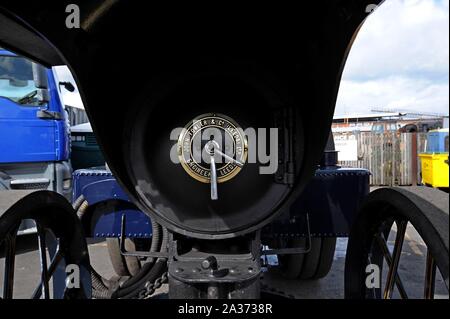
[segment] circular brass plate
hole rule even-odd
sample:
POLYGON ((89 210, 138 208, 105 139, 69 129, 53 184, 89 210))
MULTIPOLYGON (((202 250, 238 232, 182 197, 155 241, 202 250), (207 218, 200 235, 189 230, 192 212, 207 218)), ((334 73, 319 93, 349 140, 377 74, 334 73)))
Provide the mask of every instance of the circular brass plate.
MULTIPOLYGON (((210 168, 201 161, 203 152, 203 143, 208 141, 204 135, 209 132, 214 132, 214 141, 219 136, 223 141, 217 141, 221 146, 221 151, 238 161, 244 163, 247 159, 248 149, 247 140, 243 130, 233 119, 222 114, 210 113, 198 116, 185 126, 180 135, 178 141, 178 156, 181 164, 184 169, 190 176, 199 181, 205 183, 210 183, 210 168)), ((221 158, 222 162, 218 165, 217 172, 217 182, 221 183, 229 180, 236 176, 242 168, 233 163, 221 158)))

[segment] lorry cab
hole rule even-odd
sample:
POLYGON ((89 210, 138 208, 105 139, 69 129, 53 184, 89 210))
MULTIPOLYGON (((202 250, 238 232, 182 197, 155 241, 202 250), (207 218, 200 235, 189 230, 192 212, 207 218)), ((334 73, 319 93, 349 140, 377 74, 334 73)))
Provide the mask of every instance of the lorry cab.
POLYGON ((70 199, 71 193, 71 174, 72 170, 69 162, 70 148, 69 124, 60 93, 60 84, 53 70, 44 67, 16 54, 0 48, 0 190, 29 189, 35 190, 44 189, 55 191, 70 199))

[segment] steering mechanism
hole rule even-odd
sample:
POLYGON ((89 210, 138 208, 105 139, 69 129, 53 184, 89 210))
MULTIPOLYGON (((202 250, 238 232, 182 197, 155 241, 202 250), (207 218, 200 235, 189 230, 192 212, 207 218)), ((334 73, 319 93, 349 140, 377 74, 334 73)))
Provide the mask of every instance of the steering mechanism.
POLYGON ((212 139, 205 147, 205 150, 209 153, 210 157, 210 168, 211 174, 210 172, 211 196, 211 200, 216 200, 218 199, 217 180, 217 174, 215 161, 214 157, 215 151, 215 143, 212 139))
POLYGON ((242 168, 244 164, 240 161, 235 159, 232 157, 221 151, 220 146, 216 141, 210 140, 205 146, 205 150, 210 157, 210 173, 211 195, 211 200, 218 200, 217 177, 217 172, 215 160, 215 154, 217 154, 225 159, 226 161, 234 164, 238 167, 242 168))

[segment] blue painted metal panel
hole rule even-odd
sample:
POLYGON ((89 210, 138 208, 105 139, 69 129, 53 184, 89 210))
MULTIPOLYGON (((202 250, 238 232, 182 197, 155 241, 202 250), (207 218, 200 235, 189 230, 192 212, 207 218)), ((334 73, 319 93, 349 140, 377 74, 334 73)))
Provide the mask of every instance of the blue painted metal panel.
MULTIPOLYGON (((64 106, 63 106, 57 90, 59 89, 52 72, 49 68, 47 74, 49 83, 50 101, 47 105, 40 106, 20 105, 9 99, 0 97, 0 163, 46 162, 50 162, 66 160, 70 157, 68 129, 65 119, 60 120, 38 119, 37 112, 42 109, 48 109, 49 111, 58 112, 65 116, 64 106)), ((0 55, 7 56, 17 56, 9 51, 0 50, 0 55)))
POLYGON ((50 102, 48 106, 48 110, 62 114, 64 118, 60 120, 52 120, 55 125, 55 145, 56 161, 64 161, 69 159, 70 155, 70 137, 68 127, 68 123, 65 119, 67 115, 63 104, 59 94, 59 85, 56 81, 53 72, 49 69, 47 73, 49 85, 50 97, 50 102))
MULTIPOLYGON (((275 236, 306 236, 305 212, 309 215, 311 232, 313 236, 347 236, 363 200, 369 192, 369 181, 370 171, 363 169, 332 167, 317 169, 313 180, 307 186, 303 193, 292 205, 291 209, 271 224, 263 229, 262 234, 263 238, 275 236)), ((89 169, 74 171, 74 186, 73 195, 74 199, 83 194, 91 206, 103 201, 111 199, 129 202, 128 198, 117 183, 111 173, 102 169, 89 169)), ((105 213, 97 221, 92 236, 97 237, 117 237, 120 232, 120 220, 123 213, 127 216, 127 237, 141 237, 145 238, 151 236, 151 229, 150 218, 142 212, 135 210, 112 210, 105 213)))
POLYGON ((429 153, 442 153, 449 152, 448 145, 448 140, 449 132, 447 131, 442 131, 444 130, 440 131, 428 132, 427 137, 427 143, 426 152, 429 153), (447 141, 446 143, 446 139, 447 137, 447 141))
POLYGON ((369 183, 370 172, 366 169, 350 168, 341 168, 337 166, 318 169, 314 177, 297 200, 295 200, 290 209, 273 223, 263 229, 262 233, 262 237, 306 236, 307 232, 305 217, 306 213, 308 213, 311 235, 317 237, 347 237, 354 221, 358 213, 360 206, 370 190, 369 183))
MULTIPOLYGON (((91 207, 106 201, 111 200, 121 201, 132 204, 129 199, 110 172, 103 169, 82 169, 74 172, 73 177, 73 199, 75 200, 82 194, 91 207)), ((152 234, 151 222, 149 217, 145 214, 137 209, 128 209, 112 208, 105 212, 96 220, 90 235, 93 237, 117 237, 120 235, 121 221, 122 214, 126 214, 126 236, 132 238, 150 238, 152 234)))
POLYGON ((0 163, 38 162, 49 162, 57 160, 55 148, 55 125, 54 121, 46 121, 36 118, 36 112, 40 109, 37 107, 27 107, 21 106, 8 99, 0 98, 0 163))
POLYGON ((7 56, 14 56, 12 57, 18 56, 14 53, 3 49, 0 49, 0 55, 7 56))

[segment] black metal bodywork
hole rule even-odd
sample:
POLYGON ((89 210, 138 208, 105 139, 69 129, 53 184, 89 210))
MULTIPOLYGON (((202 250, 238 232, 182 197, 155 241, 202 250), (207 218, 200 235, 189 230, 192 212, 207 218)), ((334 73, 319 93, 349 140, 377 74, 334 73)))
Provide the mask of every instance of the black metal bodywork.
POLYGON ((309 232, 312 237, 348 237, 351 228, 363 201, 369 192, 369 181, 370 173, 364 169, 360 169, 333 167, 317 169, 315 176, 307 186, 302 194, 294 203, 289 210, 263 229, 262 234, 262 241, 277 238, 306 237, 308 233, 307 224, 305 221, 305 215, 308 214, 309 224, 309 232))
MULTIPOLYGON (((46 65, 66 63, 73 71, 98 141, 113 172, 123 187, 143 211, 153 214, 160 222, 174 231, 201 238, 223 238, 237 236, 254 231, 270 221, 292 203, 314 173, 326 141, 345 60, 358 29, 368 13, 367 8, 373 1, 333 1, 304 3, 301 8, 283 8, 280 12, 272 7, 247 10, 243 7, 200 14, 193 8, 165 8, 126 1, 98 1, 80 2, 81 29, 70 29, 65 26, 67 2, 42 1, 38 3, 2 0, 0 4, 0 40, 4 46, 25 54, 46 65), (169 208, 165 212, 150 206, 145 189, 140 193, 138 185, 140 179, 153 180, 159 171, 167 171, 164 162, 142 164, 150 157, 159 160, 155 149, 130 144, 131 135, 145 127, 154 129, 152 139, 141 132, 140 139, 143 145, 167 133, 167 129, 183 123, 199 114, 204 109, 228 112, 243 126, 268 127, 275 118, 268 110, 291 110, 296 114, 289 119, 302 132, 291 137, 289 143, 296 143, 295 170, 292 186, 267 181, 264 187, 280 189, 277 195, 258 205, 257 199, 248 202, 247 206, 258 210, 259 218, 249 218, 250 213, 232 205, 225 214, 232 214, 240 209, 241 221, 227 228, 215 230, 208 225, 209 215, 196 219, 203 228, 187 227, 190 218, 173 204, 174 197, 163 183, 159 183, 161 198, 150 197, 151 201, 161 200, 161 205, 169 208), (179 94, 171 95, 175 102, 162 117, 149 117, 147 122, 139 124, 130 120, 144 105, 155 104, 155 110, 168 110, 167 104, 158 104, 158 98, 174 90, 174 85, 180 81, 187 84, 179 92, 191 91, 191 98, 183 102, 179 94), (216 96, 212 106, 205 100, 195 105, 196 98, 216 96), (141 159, 134 156, 133 151, 136 147, 143 150, 141 159), (140 165, 141 169, 135 172, 134 167, 140 165)), ((236 181, 239 193, 248 189, 248 185, 261 185, 261 180, 248 177, 236 181)), ((187 187, 184 195, 186 199, 199 198, 198 189, 187 187)), ((221 210, 228 203, 220 202, 217 214, 222 217, 221 210)), ((228 191, 231 197, 236 195, 236 186, 228 191)), ((288 123, 281 123, 280 128, 288 127, 288 123)), ((163 151, 167 146, 159 144, 163 151)))
MULTIPOLYGON (((221 280, 209 277, 206 295, 193 293, 199 284, 176 275, 177 256, 184 253, 206 259, 215 255, 219 269, 239 266, 243 261, 235 256, 244 255, 248 262, 259 263, 259 257, 260 229, 291 207, 316 171, 328 136, 341 76, 348 52, 360 26, 377 1, 338 0, 305 2, 292 8, 284 7, 277 10, 273 5, 245 8, 241 5, 215 8, 206 13, 203 6, 161 8, 147 2, 116 0, 77 2, 81 13, 80 29, 66 27, 66 6, 75 1, 50 1, 0 0, 0 44, 45 65, 67 64, 74 75, 95 134, 110 168, 122 187, 137 206, 171 231, 169 267, 173 285, 182 282, 185 294, 210 297, 259 296, 258 281, 245 272, 233 280, 237 285, 214 287, 221 280), (244 128, 278 128, 281 138, 279 147, 280 171, 273 175, 259 175, 256 164, 247 164, 237 177, 221 186, 221 198, 213 203, 208 196, 208 189, 190 179, 182 169, 169 161, 170 150, 173 144, 168 137, 172 129, 181 126, 204 112, 217 112, 231 117, 244 128), (231 249, 233 240, 238 243, 236 253, 231 249), (241 289, 240 285, 254 288, 241 289)), ((258 278, 260 268, 256 266, 254 278, 258 278)), ((192 264, 188 271, 195 271, 192 264)))

